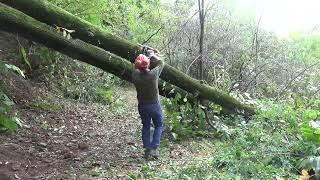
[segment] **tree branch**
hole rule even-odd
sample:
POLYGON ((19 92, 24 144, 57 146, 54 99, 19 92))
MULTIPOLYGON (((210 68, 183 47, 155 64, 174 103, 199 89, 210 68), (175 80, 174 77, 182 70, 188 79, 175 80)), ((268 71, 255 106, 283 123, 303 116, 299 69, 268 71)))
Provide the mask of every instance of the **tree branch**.
POLYGON ((160 27, 156 32, 152 34, 149 38, 142 43, 142 44, 146 44, 151 38, 159 33, 162 28, 163 30, 163 27, 160 27))

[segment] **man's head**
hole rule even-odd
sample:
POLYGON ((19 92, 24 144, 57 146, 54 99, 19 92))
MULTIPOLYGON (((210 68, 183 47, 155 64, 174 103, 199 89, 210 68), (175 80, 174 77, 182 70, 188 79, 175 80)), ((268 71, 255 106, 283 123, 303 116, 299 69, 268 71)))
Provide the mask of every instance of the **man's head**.
POLYGON ((149 68, 150 64, 150 59, 146 56, 142 54, 140 54, 135 60, 135 68, 141 70, 141 71, 145 71, 149 68))

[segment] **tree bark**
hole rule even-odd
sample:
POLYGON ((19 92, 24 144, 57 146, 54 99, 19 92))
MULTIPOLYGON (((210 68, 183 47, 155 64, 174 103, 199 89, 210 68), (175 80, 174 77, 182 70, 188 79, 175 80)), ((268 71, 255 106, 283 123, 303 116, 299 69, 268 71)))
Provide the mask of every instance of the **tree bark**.
MULTIPOLYGON (((1 3, 0 12, 0 28, 9 32, 17 32, 28 38, 32 39, 74 58, 100 68, 113 74, 127 81, 131 81, 131 74, 133 67, 131 63, 123 58, 128 58, 128 54, 137 53, 140 47, 100 29, 81 19, 76 17, 62 9, 48 3, 42 0, 0 0, 0 1, 20 10, 39 20, 49 24, 55 24, 64 28, 77 30, 72 36, 81 40, 66 39, 54 32, 54 29, 22 13, 1 3), (103 50, 103 49, 112 52, 110 53, 103 50), (100 48, 92 45, 100 46, 100 48), (115 53, 116 55, 110 54, 115 53)), ((196 98, 205 99, 216 103, 227 109, 231 112, 245 112, 248 114, 255 114, 255 108, 241 103, 227 94, 204 84, 190 77, 176 69, 166 64, 160 77, 164 80, 190 93, 196 98)))
POLYGON ((129 60, 133 62, 135 58, 135 55, 141 51, 141 47, 104 30, 103 29, 88 22, 48 2, 44 0, 0 0, 1 2, 18 10, 40 21, 52 26, 57 26, 65 28, 71 30, 75 30, 75 32, 71 34, 72 37, 80 39, 86 42, 102 48, 112 53, 122 57, 129 60))

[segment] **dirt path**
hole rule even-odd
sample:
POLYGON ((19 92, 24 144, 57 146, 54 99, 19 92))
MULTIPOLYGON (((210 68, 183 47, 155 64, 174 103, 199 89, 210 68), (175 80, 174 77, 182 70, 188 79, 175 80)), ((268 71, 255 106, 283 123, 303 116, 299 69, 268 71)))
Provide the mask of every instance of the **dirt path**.
MULTIPOLYGON (((143 152, 140 136, 141 123, 136 108, 135 90, 119 88, 113 90, 117 93, 121 94, 122 102, 119 107, 113 107, 114 111, 110 111, 109 107, 98 104, 84 104, 73 100, 56 97, 47 89, 36 85, 27 85, 31 82, 23 82, 10 79, 11 91, 16 103, 17 110, 26 127, 22 128, 15 134, 0 134, 0 177, 7 177, 7 179, 81 179, 85 180, 90 179, 128 179, 128 174, 133 173, 138 177, 143 177, 143 169, 147 162, 142 158, 143 152), (44 101, 49 97, 54 97, 55 102, 60 108, 58 111, 52 112, 39 109, 30 105, 33 100, 29 97, 37 97, 44 101), (22 85, 28 86, 30 94, 26 91, 18 91, 14 89, 28 89, 22 85)), ((189 156, 184 147, 177 144, 173 144, 168 147, 169 151, 162 154, 167 158, 152 163, 158 168, 154 170, 161 174, 161 170, 168 164, 173 164, 167 159, 176 160, 180 160, 189 156)))
MULTIPOLYGON (((49 97, 54 97, 48 89, 16 79, 8 79, 11 89, 11 95, 15 100, 17 109, 26 126, 18 130, 17 134, 0 134, 0 180, 19 179, 78 179, 82 180, 99 179, 128 179, 128 174, 133 173, 138 177, 142 177, 145 179, 152 179, 152 177, 145 178, 142 171, 147 161, 142 158, 143 152, 140 135, 141 123, 136 108, 136 94, 133 89, 123 88, 118 88, 114 90, 117 93, 121 94, 120 106, 111 111, 109 107, 98 104, 84 104, 73 100, 56 97, 53 103, 58 105, 60 109, 54 112, 46 111, 29 106, 35 97, 40 97, 43 101, 49 97), (19 89, 29 89, 28 91, 19 91, 19 89)), ((156 168, 154 171, 160 174, 166 165, 171 165, 173 161, 179 160, 180 163, 185 164, 184 159, 190 158, 190 153, 187 152, 184 147, 177 144, 173 144, 168 147, 169 151, 162 154, 163 159, 153 163, 156 168)))
MULTIPOLYGON (((96 179, 127 179, 131 176, 140 179, 153 179, 154 175, 165 177, 170 177, 174 171, 188 162, 187 161, 198 154, 187 150, 188 141, 186 145, 170 143, 166 140, 161 144, 166 147, 161 150, 161 159, 154 162, 147 161, 142 158, 143 152, 140 134, 141 125, 137 110, 136 93, 133 88, 126 88, 114 87, 113 92, 120 98, 117 106, 111 108, 97 103, 84 104, 74 100, 61 97, 43 84, 23 79, 18 76, 11 75, 7 77, 0 77, 0 81, 4 81, 9 95, 15 102, 15 111, 24 122, 24 127, 19 129, 17 133, 13 134, 0 133, 0 180, 27 179, 48 179, 52 180, 69 179, 85 180, 96 179), (49 104, 54 104, 57 109, 52 107, 42 108, 37 103, 49 101, 49 104), (168 175, 163 175, 164 171, 168 175)), ((0 34, 0 42, 10 42, 12 45, 0 46, 0 58, 14 62, 18 53, 14 40, 0 34)))
MULTIPOLYGON (((122 102, 122 107, 113 107, 114 111, 110 111, 109 107, 98 104, 85 104, 58 96, 48 88, 36 81, 26 80, 18 76, 9 75, 6 77, 0 77, 0 81, 4 81, 9 94, 16 104, 15 110, 24 122, 25 127, 19 129, 16 134, 0 134, 0 180, 5 179, 113 179, 117 177, 118 172, 117 170, 131 158, 135 160, 141 158, 140 138, 139 136, 140 122, 137 117, 135 106, 135 91, 121 88, 114 89, 115 93, 121 94, 122 102), (36 106, 35 103, 46 101, 47 99, 51 99, 58 109, 53 111, 49 110, 44 110, 36 106), (122 109, 123 113, 118 113, 119 109, 122 109)), ((6 60, 12 63, 19 61, 19 52, 16 47, 17 47, 16 37, 0 31, 0 52, 0 60, 6 60)))
MULTIPOLYGON (((95 172, 100 177, 110 178, 116 176, 117 171, 113 172, 118 167, 132 160, 137 161, 142 156, 139 134, 141 126, 135 108, 135 92, 131 90, 123 92, 126 107, 123 107, 129 111, 122 113, 110 112, 109 108, 100 104, 83 104, 75 101, 63 99, 56 103, 61 107, 57 112, 49 112, 31 107, 28 100, 20 99, 16 99, 18 108, 22 118, 25 122, 26 127, 19 130, 18 133, 13 135, 5 134, 0 134, 0 174, 13 177, 24 179, 90 179, 90 174, 94 175, 95 172)), ((37 95, 43 98, 52 96, 49 91, 44 91, 37 95)), ((25 97, 25 94, 15 94, 14 96, 21 97, 25 97)), ((121 88, 116 91, 120 92, 121 88)), ((17 88, 14 84, 13 87, 17 88)))

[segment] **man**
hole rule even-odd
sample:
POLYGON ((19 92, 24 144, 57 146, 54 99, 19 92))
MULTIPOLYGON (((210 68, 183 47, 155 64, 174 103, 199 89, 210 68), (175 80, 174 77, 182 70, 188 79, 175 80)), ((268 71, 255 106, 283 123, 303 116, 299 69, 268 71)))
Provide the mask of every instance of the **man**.
POLYGON ((145 149, 145 158, 159 158, 159 151, 160 139, 163 129, 163 115, 161 106, 159 100, 159 94, 158 83, 159 77, 162 71, 164 66, 164 62, 160 59, 159 55, 159 51, 155 50, 155 52, 150 50, 148 52, 148 57, 142 54, 137 57, 135 61, 135 69, 132 75, 132 79, 135 86, 137 92, 138 106, 138 110, 141 117, 143 126, 142 131, 142 137, 143 145, 145 149), (152 140, 151 141, 150 136, 151 118, 154 125, 154 131, 152 140), (150 62, 153 68, 150 68, 150 62))

